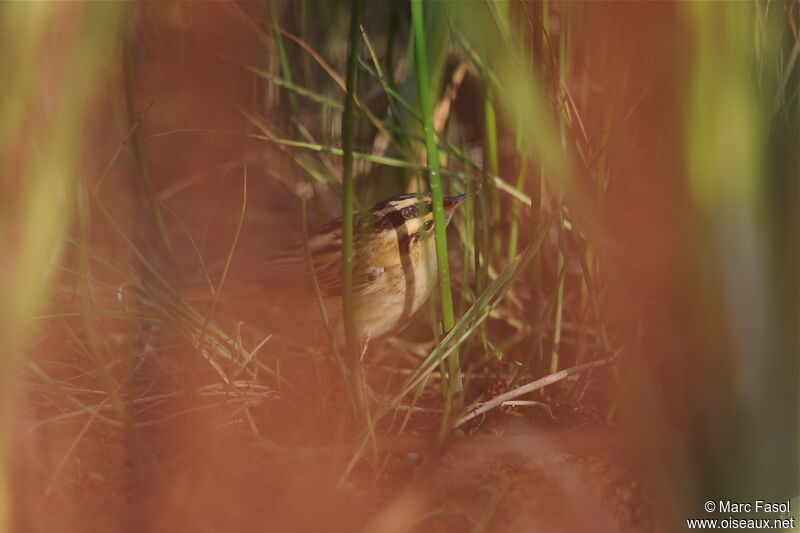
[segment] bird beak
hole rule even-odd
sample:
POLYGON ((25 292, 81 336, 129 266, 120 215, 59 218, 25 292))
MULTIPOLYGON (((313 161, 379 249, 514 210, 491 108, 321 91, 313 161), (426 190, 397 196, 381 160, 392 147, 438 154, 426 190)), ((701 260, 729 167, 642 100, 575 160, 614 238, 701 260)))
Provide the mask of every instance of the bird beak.
POLYGON ((449 196, 444 198, 444 206, 445 212, 449 212, 453 210, 460 205, 468 198, 475 195, 479 191, 474 191, 467 194, 456 195, 454 196, 449 196))
POLYGON ((477 191, 475 192, 453 196, 449 196, 444 198, 444 208, 446 221, 449 225, 449 223, 455 213, 455 209, 465 201, 469 197, 475 194, 477 191))

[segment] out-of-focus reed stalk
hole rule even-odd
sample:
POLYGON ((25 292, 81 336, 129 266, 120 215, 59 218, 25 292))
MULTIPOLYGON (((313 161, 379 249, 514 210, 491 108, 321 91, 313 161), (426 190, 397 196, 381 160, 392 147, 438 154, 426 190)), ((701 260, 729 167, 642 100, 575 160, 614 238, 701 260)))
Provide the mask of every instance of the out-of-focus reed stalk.
POLYGON ((797 102, 798 84, 790 53, 800 40, 796 33, 796 6, 794 36, 791 30, 789 4, 771 7, 761 4, 692 4, 683 6, 696 48, 689 76, 685 124, 685 147, 688 163, 689 193, 695 212, 692 237, 698 253, 693 262, 695 282, 701 292, 694 322, 704 326, 695 335, 699 360, 693 362, 692 391, 704 408, 693 419, 694 452, 696 489, 732 498, 755 494, 784 499, 797 495, 798 447, 798 403, 797 304, 785 307, 777 295, 796 282, 797 275, 775 267, 772 257, 786 262, 797 250, 797 242, 773 250, 776 238, 788 228, 772 226, 772 221, 797 209, 798 130, 796 121, 789 129, 781 126, 785 116, 797 102), (790 80, 790 100, 781 98, 787 88, 781 80, 790 80), (791 201, 781 196, 793 188, 796 194, 791 201), (793 316, 793 325, 787 328, 784 319, 793 316), (706 331, 718 331, 722 335, 708 335, 706 331))
POLYGON ((0 291, 3 301, 0 311, 0 389, 3 393, 0 414, 0 530, 7 530, 9 509, 6 466, 7 456, 8 384, 13 374, 12 356, 19 353, 31 332, 30 321, 44 299, 55 264, 60 254, 73 209, 74 187, 80 171, 85 115, 105 63, 113 57, 116 37, 123 8, 121 4, 53 4, 9 3, 0 6, 0 31, 9 45, 0 52, 0 72, 4 80, 4 95, 0 102, 0 217, 0 291), (42 70, 63 73, 42 84, 39 75, 42 70), (52 42, 54 32, 62 39, 57 43, 52 42))

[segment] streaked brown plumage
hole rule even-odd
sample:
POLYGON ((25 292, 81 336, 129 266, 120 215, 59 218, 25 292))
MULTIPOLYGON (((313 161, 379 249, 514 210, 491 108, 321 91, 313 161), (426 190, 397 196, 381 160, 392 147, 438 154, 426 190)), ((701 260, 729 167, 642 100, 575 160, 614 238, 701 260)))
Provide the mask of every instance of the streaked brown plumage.
MULTIPOLYGON (((356 312, 356 330, 361 342, 388 334, 403 327, 429 296, 436 278, 433 221, 430 195, 405 194, 386 200, 355 216, 355 229, 353 286, 356 312)), ((279 336, 306 343, 324 341, 326 333, 303 242, 258 265, 248 276, 248 281, 239 280, 224 289, 220 301, 242 314, 246 320, 279 336)), ((308 247, 319 289, 331 327, 337 342, 343 341, 341 251, 342 240, 341 219, 332 221, 309 236, 308 247)), ((445 216, 448 223, 465 196, 445 197, 445 216)), ((209 299, 211 292, 207 289, 182 292, 188 300, 209 299)))

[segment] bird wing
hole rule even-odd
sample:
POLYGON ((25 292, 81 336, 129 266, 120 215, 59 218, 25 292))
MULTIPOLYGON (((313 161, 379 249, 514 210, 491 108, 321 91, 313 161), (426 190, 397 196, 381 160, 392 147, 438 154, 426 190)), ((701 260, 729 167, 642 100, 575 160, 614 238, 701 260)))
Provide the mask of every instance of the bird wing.
POLYGON ((278 285, 284 290, 301 288, 305 291, 313 289, 313 281, 309 267, 307 255, 308 250, 314 267, 314 276, 323 296, 338 296, 342 295, 341 286, 341 233, 334 230, 321 232, 309 238, 307 252, 306 245, 302 242, 264 262, 262 272, 268 276, 269 282, 278 285))

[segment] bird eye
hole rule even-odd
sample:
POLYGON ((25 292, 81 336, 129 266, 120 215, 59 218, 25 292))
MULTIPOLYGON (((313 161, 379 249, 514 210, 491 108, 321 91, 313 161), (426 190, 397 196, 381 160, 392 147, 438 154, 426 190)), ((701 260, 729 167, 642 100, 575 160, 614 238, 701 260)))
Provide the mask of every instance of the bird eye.
POLYGON ((427 220, 423 225, 423 230, 425 231, 429 231, 433 228, 434 224, 435 223, 431 220, 427 220))

